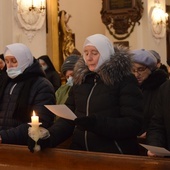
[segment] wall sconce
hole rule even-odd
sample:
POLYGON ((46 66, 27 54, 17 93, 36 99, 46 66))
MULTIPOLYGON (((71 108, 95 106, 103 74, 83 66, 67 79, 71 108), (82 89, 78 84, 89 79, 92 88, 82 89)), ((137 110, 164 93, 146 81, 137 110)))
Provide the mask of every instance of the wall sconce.
POLYGON ((45 9, 45 0, 42 0, 38 2, 39 1, 32 0, 32 3, 30 7, 29 6, 29 11, 35 11, 40 12, 40 13, 45 11, 46 7, 45 9), (38 5, 38 3, 39 3, 39 4, 38 5))
POLYGON ((159 1, 157 0, 155 0, 155 5, 152 10, 151 15, 151 27, 153 35, 156 39, 160 39, 164 37, 166 32, 166 27, 168 23, 168 15, 161 7, 161 5, 159 1))
POLYGON ((46 1, 44 0, 14 0, 15 17, 18 24, 24 31, 24 32, 27 36, 30 42, 33 38, 36 34, 36 31, 40 30, 42 27, 44 23, 46 16, 46 1))

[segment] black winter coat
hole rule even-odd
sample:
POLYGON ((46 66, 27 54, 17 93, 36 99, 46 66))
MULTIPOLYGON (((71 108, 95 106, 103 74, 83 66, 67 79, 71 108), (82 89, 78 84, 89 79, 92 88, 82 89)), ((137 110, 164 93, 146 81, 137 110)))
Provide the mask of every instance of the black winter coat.
MULTIPOLYGON (((54 114, 47 110, 44 105, 55 104, 55 95, 54 90, 50 82, 46 79, 44 74, 37 60, 35 60, 33 64, 25 70, 23 74, 17 77, 18 80, 13 79, 9 79, 3 92, 3 94, 1 89, 0 98, 0 134, 2 138, 2 143, 13 144, 27 144, 28 132, 28 124, 31 120, 32 113, 33 109, 39 117, 40 121, 43 126, 47 128, 52 125, 54 118, 54 114), (26 106, 22 109, 22 113, 17 113, 17 109, 22 100, 27 101, 26 106), (23 88, 27 85, 23 83, 32 78, 34 78, 32 83, 25 92, 23 88)), ((20 112, 22 107, 20 106, 20 112)))
POLYGON ((60 76, 58 72, 54 70, 49 70, 48 67, 46 71, 45 69, 46 77, 50 82, 51 82, 53 86, 55 91, 61 86, 61 80, 60 76))
POLYGON ((142 98, 141 90, 138 87, 136 78, 131 73, 131 63, 127 54, 126 56, 120 52, 118 52, 112 57, 110 61, 105 62, 100 68, 97 73, 93 72, 90 72, 85 64, 83 59, 80 59, 75 66, 74 80, 75 85, 71 88, 68 99, 65 104, 75 113, 77 117, 89 116, 93 116, 97 117, 92 130, 85 131, 74 125, 75 122, 60 118, 49 130, 51 135, 51 146, 55 146, 73 134, 72 143, 70 147, 71 149, 80 150, 85 150, 99 152, 117 153, 126 154, 138 154, 138 144, 136 138, 142 125, 142 98))
POLYGON ((170 79, 163 84, 161 86, 159 92, 155 110, 154 115, 152 118, 151 123, 148 129, 147 136, 147 144, 149 144, 155 146, 163 147, 169 150, 170 150, 170 102, 169 98, 170 94, 170 79))
POLYGON ((161 86, 167 79, 168 81, 168 76, 164 70, 158 69, 154 71, 150 74, 150 75, 143 83, 141 86, 142 94, 143 92, 144 104, 144 124, 142 129, 140 133, 138 134, 140 135, 147 131, 149 125, 152 117, 154 114, 154 110, 155 104, 157 97, 160 85, 161 86))

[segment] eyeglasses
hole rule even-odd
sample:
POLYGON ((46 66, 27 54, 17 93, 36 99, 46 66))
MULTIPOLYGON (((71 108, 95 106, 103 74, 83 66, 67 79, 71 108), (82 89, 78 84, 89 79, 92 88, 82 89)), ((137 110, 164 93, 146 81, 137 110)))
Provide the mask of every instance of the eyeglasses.
POLYGON ((134 69, 132 69, 132 73, 136 73, 137 71, 138 74, 142 74, 147 68, 148 67, 141 67, 137 68, 136 70, 134 69))

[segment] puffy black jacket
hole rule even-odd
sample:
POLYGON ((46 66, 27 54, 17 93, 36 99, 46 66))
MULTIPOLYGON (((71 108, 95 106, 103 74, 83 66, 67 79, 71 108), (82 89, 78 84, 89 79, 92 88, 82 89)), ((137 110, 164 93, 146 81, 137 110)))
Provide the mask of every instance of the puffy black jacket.
POLYGON ((46 77, 50 82, 51 82, 53 86, 55 91, 61 86, 61 80, 60 76, 58 72, 54 70, 49 70, 48 67, 46 71, 45 69, 46 77))
POLYGON ((0 134, 2 138, 2 142, 4 143, 13 144, 27 144, 28 130, 29 125, 27 123, 31 122, 32 111, 34 110, 39 117, 40 121, 44 127, 48 128, 48 127, 52 125, 54 118, 54 114, 47 110, 44 105, 56 104, 55 103, 55 93, 53 88, 50 82, 45 78, 41 68, 36 59, 33 64, 25 70, 22 76, 26 75, 27 76, 28 75, 27 79, 29 79, 29 77, 34 77, 34 81, 32 85, 30 87, 28 97, 23 95, 28 93, 23 91, 23 87, 25 80, 26 79, 19 81, 16 82, 12 80, 9 80, 5 88, 0 100, 0 134), (27 108, 25 108, 25 112, 22 113, 25 114, 25 118, 29 116, 28 122, 22 121, 22 120, 15 117, 16 108, 18 104, 20 96, 21 96, 28 99, 28 104, 27 104, 30 108, 31 112, 27 113, 26 112, 27 108))
POLYGON ((75 126, 73 121, 60 118, 56 122, 49 130, 51 135, 51 146, 55 146, 64 140, 73 133, 72 143, 70 147, 71 149, 101 152, 105 152, 127 154, 138 154, 138 143, 136 137, 141 128, 143 119, 142 114, 143 99, 142 94, 137 84, 137 80, 131 73, 131 64, 128 57, 120 52, 115 54, 111 60, 104 63, 97 72, 90 72, 85 64, 83 59, 80 59, 75 66, 74 79, 75 85, 71 88, 68 99, 65 104, 75 113, 77 117, 90 116, 95 116, 96 120, 92 129, 88 131, 83 130, 77 126, 75 126))
POLYGON ((170 116, 169 112, 170 108, 169 98, 170 92, 170 80, 168 80, 160 86, 160 89, 158 95, 157 101, 155 104, 154 116, 152 117, 150 125, 147 132, 147 144, 153 145, 154 146, 163 147, 169 150, 170 150, 170 116))
POLYGON ((159 89, 159 88, 164 82, 168 80, 168 76, 166 72, 164 70, 158 69, 156 70, 154 70, 146 80, 142 83, 141 88, 143 94, 144 102, 144 113, 143 111, 144 117, 144 122, 143 127, 140 133, 138 134, 140 135, 147 131, 148 128, 152 117, 154 115, 154 111, 156 102, 159 89))

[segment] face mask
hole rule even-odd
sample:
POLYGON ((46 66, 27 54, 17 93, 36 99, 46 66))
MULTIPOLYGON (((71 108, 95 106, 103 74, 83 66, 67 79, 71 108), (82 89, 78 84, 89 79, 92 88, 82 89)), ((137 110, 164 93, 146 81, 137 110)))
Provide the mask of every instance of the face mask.
POLYGON ((49 67, 47 65, 43 65, 42 68, 44 70, 45 70, 49 67))
POLYGON ((73 77, 70 76, 67 80, 67 83, 66 84, 70 86, 73 86, 73 77))
POLYGON ((13 79, 19 75, 23 73, 22 72, 21 69, 20 69, 16 67, 14 68, 10 68, 6 70, 7 73, 10 78, 13 79))

